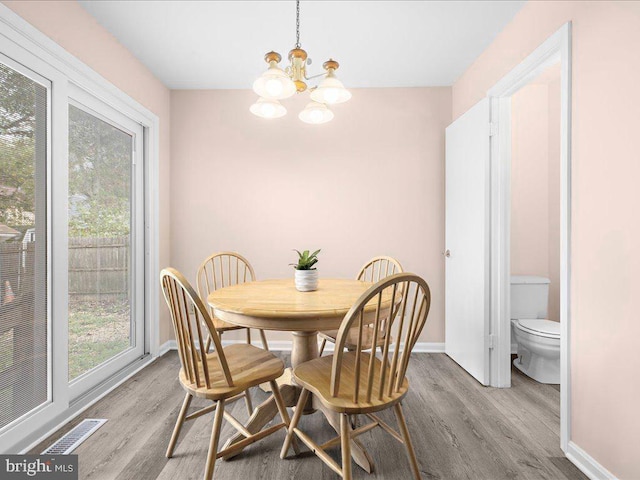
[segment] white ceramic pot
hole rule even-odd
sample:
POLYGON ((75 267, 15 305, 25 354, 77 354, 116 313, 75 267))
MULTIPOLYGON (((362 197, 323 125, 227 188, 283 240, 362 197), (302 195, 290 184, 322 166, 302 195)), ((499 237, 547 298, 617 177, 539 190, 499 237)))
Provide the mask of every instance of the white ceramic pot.
POLYGON ((303 292, 313 291, 317 290, 318 286, 318 270, 295 270, 295 285, 297 290, 303 292))

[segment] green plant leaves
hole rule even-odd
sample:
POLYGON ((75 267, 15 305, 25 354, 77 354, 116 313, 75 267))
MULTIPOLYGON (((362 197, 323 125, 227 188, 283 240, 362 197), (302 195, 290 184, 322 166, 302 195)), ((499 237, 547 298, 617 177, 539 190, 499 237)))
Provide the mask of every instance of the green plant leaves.
POLYGON ((289 264, 294 266, 295 269, 300 270, 311 270, 316 268, 312 268, 318 261, 317 255, 321 250, 320 248, 311 254, 309 250, 305 250, 301 253, 299 250, 293 249, 298 253, 299 257, 297 264, 289 264))

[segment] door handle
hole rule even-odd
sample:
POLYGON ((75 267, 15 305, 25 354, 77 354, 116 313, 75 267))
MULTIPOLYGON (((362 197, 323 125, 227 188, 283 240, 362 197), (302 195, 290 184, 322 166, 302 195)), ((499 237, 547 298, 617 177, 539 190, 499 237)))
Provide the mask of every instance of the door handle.
POLYGON ((447 249, 444 253, 443 251, 443 255, 448 258, 451 256, 451 253, 449 249, 447 249))

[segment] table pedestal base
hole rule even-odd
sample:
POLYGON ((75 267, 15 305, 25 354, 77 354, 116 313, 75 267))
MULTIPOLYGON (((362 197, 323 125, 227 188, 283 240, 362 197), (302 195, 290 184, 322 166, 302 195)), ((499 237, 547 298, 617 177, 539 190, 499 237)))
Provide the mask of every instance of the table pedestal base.
MULTIPOLYGON (((254 411, 246 425, 247 430, 252 433, 256 433, 263 429, 278 413, 277 407, 273 398, 269 398, 253 410, 254 411)), ((357 438, 351 441, 351 452, 353 460, 368 473, 373 472, 373 463, 370 457, 357 438)), ((338 434, 340 433, 340 423, 339 414, 328 409, 320 402, 316 400, 313 404, 314 409, 319 410, 338 434)), ((285 405, 293 408, 296 404, 301 389, 292 385, 280 385, 280 389, 285 405)), ((243 434, 238 433, 227 440, 223 447, 225 449, 236 443, 244 438, 243 434)), ((232 458, 242 452, 223 457, 224 461, 232 458)), ((313 395, 309 396, 313 401, 313 395)))
MULTIPOLYGON (((317 332, 293 332, 293 341, 291 359, 291 363, 294 367, 300 364, 318 357, 317 332)), ((277 406, 271 397, 255 408, 246 425, 247 430, 252 433, 256 433, 263 429, 278 413, 277 406)), ((289 407, 295 407, 299 398, 300 388, 293 383, 291 376, 291 369, 287 369, 284 375, 277 380, 284 403, 289 407)), ((303 413, 310 414, 319 410, 338 434, 340 433, 340 421, 339 414, 328 409, 310 394, 308 404, 303 413)), ((352 439, 351 444, 351 454, 354 461, 369 474, 373 471, 373 462, 358 439, 352 439)), ((238 433, 227 440, 223 447, 225 449, 245 438, 242 434, 238 433)), ((232 458, 240 452, 222 458, 226 460, 232 458)))
POLYGON ((291 365, 295 367, 305 362, 319 357, 318 353, 317 332, 292 332, 293 340, 291 358, 291 365))
MULTIPOLYGON (((258 432, 264 428, 267 424, 273 420, 278 413, 277 406, 272 396, 255 408, 253 412, 245 426, 249 432, 253 434, 258 432)), ((279 385, 284 404, 289 407, 296 405, 300 393, 300 389, 292 385, 279 385)), ((223 450, 240 441, 245 438, 241 433, 237 433, 228 439, 222 448, 223 450)), ((227 461, 242 452, 237 452, 222 458, 227 461)))

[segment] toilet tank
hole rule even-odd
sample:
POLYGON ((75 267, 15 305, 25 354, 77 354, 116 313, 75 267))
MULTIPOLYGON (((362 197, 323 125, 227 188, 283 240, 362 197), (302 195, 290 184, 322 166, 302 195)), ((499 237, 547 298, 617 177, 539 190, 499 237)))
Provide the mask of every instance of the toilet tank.
POLYGON ((511 276, 511 294, 510 292, 511 303, 510 307, 511 311, 510 319, 534 319, 539 318, 543 319, 547 318, 548 310, 548 296, 550 280, 548 278, 536 276, 511 276))

